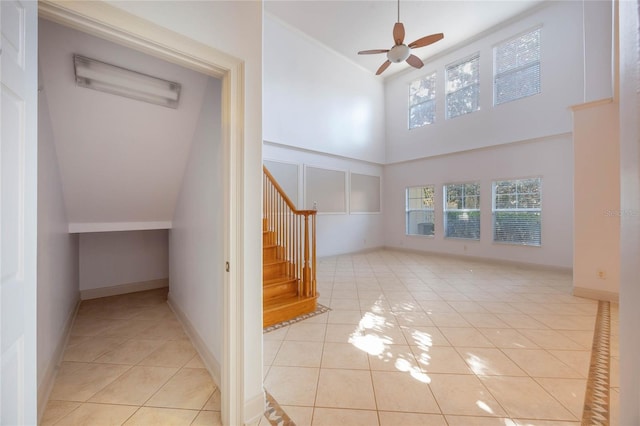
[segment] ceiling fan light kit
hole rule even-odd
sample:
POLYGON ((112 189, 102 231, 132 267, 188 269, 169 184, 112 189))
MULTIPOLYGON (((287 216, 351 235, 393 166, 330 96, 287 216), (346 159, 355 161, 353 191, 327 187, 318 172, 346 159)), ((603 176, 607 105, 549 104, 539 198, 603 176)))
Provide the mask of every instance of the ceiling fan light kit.
POLYGON ((358 54, 372 54, 387 53, 387 60, 377 70, 376 75, 379 75, 386 70, 391 63, 399 63, 405 61, 414 68, 421 68, 424 64, 422 60, 411 52, 412 49, 428 46, 444 38, 444 34, 440 33, 434 34, 420 38, 407 45, 404 44, 405 31, 404 26, 400 21, 400 8, 398 0, 398 19, 393 28, 393 37, 395 44, 389 49, 378 49, 359 51, 358 54))

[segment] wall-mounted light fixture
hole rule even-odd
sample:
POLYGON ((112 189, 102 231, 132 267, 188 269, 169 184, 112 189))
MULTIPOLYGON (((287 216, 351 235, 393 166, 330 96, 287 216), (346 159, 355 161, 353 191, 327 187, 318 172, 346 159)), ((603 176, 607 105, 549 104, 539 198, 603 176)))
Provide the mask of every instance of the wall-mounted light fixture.
POLYGON ((92 59, 79 55, 74 55, 74 63, 76 83, 79 86, 101 91, 172 108, 177 108, 180 95, 181 84, 154 77, 92 59))

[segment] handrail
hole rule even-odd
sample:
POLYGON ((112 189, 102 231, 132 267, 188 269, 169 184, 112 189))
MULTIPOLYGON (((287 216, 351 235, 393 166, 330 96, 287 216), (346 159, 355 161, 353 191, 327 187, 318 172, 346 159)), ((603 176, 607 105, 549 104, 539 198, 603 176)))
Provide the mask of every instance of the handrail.
POLYGON ((316 297, 316 210, 298 210, 265 166, 263 166, 264 175, 263 184, 263 218, 266 224, 266 243, 276 247, 278 259, 286 262, 286 272, 289 277, 296 280, 298 285, 297 294, 304 297, 316 297))

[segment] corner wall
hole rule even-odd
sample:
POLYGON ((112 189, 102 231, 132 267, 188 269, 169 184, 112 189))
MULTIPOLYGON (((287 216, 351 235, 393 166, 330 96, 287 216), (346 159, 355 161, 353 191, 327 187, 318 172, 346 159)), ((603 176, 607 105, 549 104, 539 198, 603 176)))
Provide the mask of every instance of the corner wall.
POLYGON ((69 233, 62 186, 45 90, 39 94, 38 121, 38 215, 37 250, 37 376, 39 413, 42 414, 47 399, 52 386, 56 367, 61 357, 79 298, 78 236, 69 233))
POLYGON ((222 360, 223 326, 224 243, 223 234, 224 227, 223 186, 223 153, 221 115, 221 80, 210 78, 207 84, 202 107, 194 135, 185 174, 183 178, 173 219, 173 226, 169 233, 170 270, 170 290, 169 301, 188 328, 196 345, 203 344, 207 353, 200 353, 219 386, 222 360))

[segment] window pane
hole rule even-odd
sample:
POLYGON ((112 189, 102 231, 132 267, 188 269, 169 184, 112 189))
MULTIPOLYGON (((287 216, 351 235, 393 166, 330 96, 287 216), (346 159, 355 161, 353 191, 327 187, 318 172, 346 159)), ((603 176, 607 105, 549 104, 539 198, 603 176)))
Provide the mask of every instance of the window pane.
POLYGON ((516 211, 502 212, 498 211, 494 213, 494 241, 518 244, 541 246, 541 212, 520 212, 516 211))
POLYGON ((419 211, 411 211, 407 212, 407 234, 412 235, 434 235, 435 222, 434 219, 434 210, 421 210, 419 211))
POLYGON ((480 212, 478 211, 461 212, 455 211, 447 211, 445 214, 445 236, 448 238, 459 238, 474 239, 478 240, 480 237, 480 212))
POLYGON ((409 129, 419 127, 435 122, 435 107, 436 85, 436 74, 435 72, 423 78, 412 82, 409 87, 409 129))
POLYGON ((479 53, 472 57, 461 62, 450 65, 446 68, 446 117, 451 118, 478 110, 479 108, 479 53))
POLYGON ((409 128, 411 129, 433 123, 435 120, 435 102, 436 101, 432 100, 410 107, 410 119, 409 128))
POLYGON ((479 183, 466 183, 464 184, 452 184, 444 186, 445 198, 445 212, 444 217, 445 237, 450 238, 480 239, 480 188, 479 183))
POLYGON ((407 235, 434 235, 434 200, 435 190, 433 185, 426 186, 414 187, 407 188, 406 195, 407 193, 406 228, 407 235))
POLYGON ((452 118, 479 110, 479 85, 473 85, 461 89, 455 92, 446 95, 446 108, 447 118, 452 118))
POLYGON ((494 49, 495 63, 495 78, 494 82, 495 104, 500 104, 536 94, 541 93, 540 70, 540 28, 528 33, 517 37, 500 44, 494 49))

